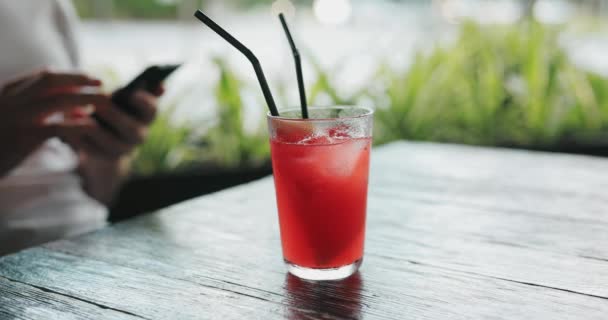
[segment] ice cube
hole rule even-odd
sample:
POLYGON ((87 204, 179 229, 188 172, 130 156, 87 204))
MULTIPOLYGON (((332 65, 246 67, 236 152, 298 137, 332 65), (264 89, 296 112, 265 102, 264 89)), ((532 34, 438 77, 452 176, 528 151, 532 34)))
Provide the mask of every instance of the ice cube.
POLYGON ((273 138, 281 142, 290 143, 298 143, 314 135, 314 129, 312 123, 305 122, 301 121, 278 121, 274 123, 274 131, 273 138))
POLYGON ((330 146, 331 150, 328 150, 325 154, 324 164, 323 166, 327 175, 348 177, 352 175, 353 171, 361 160, 365 148, 368 147, 369 141, 365 139, 354 139, 352 140, 348 140, 344 142, 335 144, 330 146))

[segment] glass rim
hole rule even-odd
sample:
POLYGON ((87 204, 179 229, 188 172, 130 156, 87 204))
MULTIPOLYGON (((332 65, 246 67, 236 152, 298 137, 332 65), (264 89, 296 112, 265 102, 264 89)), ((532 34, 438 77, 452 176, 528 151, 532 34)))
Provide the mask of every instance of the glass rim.
MULTIPOLYGON (((332 121, 343 120, 363 118, 371 116, 374 114, 374 109, 367 107, 358 106, 352 105, 335 105, 337 106, 315 107, 308 107, 308 110, 326 110, 337 109, 341 110, 350 108, 354 108, 364 110, 365 112, 359 115, 350 116, 346 116, 342 118, 310 118, 306 119, 300 118, 293 118, 282 116, 273 116, 269 111, 266 118, 275 120, 301 122, 328 121, 332 121)), ((298 108, 291 108, 279 111, 284 112, 301 111, 301 108, 297 107, 298 108)))

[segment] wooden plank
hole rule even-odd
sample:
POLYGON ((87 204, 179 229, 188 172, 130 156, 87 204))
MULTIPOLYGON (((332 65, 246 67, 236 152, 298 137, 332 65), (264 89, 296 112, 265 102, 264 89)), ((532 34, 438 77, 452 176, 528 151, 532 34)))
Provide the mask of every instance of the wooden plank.
POLYGON ((17 255, 5 257, 0 262, 0 276, 9 279, 48 289, 58 293, 149 319, 198 319, 202 318, 239 319, 248 314, 253 315, 252 319, 266 319, 281 311, 282 307, 271 303, 265 303, 265 299, 235 293, 223 288, 216 288, 212 286, 195 285, 189 282, 159 276, 155 274, 142 272, 134 269, 115 266, 98 261, 89 260, 41 249, 32 249, 17 255))
POLYGON ((608 162, 596 158, 433 144, 397 143, 377 150, 373 157, 365 263, 359 275, 344 282, 310 283, 286 275, 282 267, 272 180, 268 179, 198 199, 85 236, 53 243, 0 260, 0 276, 52 290, 60 294, 152 319, 210 317, 210 310, 220 315, 212 318, 378 319, 429 318, 473 318, 510 319, 514 318, 603 319, 608 311, 608 249, 601 245, 608 240, 608 219, 604 210, 607 199, 601 192, 608 184, 608 178, 596 173, 608 169, 608 162))
MULTIPOLYGON (((418 262, 461 271, 482 274, 492 277, 579 292, 585 294, 608 297, 608 289, 602 284, 608 281, 607 261, 586 258, 560 251, 560 242, 553 243, 556 249, 550 249, 551 243, 542 244, 535 243, 536 234, 551 234, 557 241, 562 233, 565 241, 579 237, 578 243, 591 247, 601 248, 601 238, 584 238, 590 234, 581 233, 575 227, 569 229, 567 224, 561 224, 556 228, 550 223, 539 225, 528 234, 514 233, 509 237, 504 236, 519 227, 526 231, 526 220, 486 220, 495 213, 489 212, 477 212, 466 219, 455 219, 450 223, 435 222, 424 228, 425 223, 434 219, 432 212, 425 221, 424 211, 416 221, 407 206, 393 212, 372 210, 383 205, 381 200, 373 199, 370 204, 367 240, 367 254, 378 254, 392 258, 418 262), (475 217, 485 214, 485 225, 477 225, 475 217)), ((170 209, 154 220, 163 232, 147 236, 146 241, 157 239, 169 240, 176 245, 194 248, 202 243, 220 250, 209 255, 227 255, 226 247, 231 240, 242 241, 241 245, 250 246, 246 251, 268 261, 268 252, 260 251, 264 247, 274 247, 274 253, 279 253, 278 232, 272 199, 268 199, 267 193, 270 181, 260 182, 218 194, 170 209), (243 199, 246 194, 257 194, 255 198, 243 199)), ((234 260, 243 251, 236 246, 234 260)), ((127 239, 121 239, 127 243, 135 242, 127 239)), ((513 215, 503 214, 498 217, 508 217, 513 215)), ((124 230, 123 234, 135 234, 124 230)), ((117 234, 108 238, 121 237, 117 234)), ((542 223, 538 220, 530 222, 542 223)))
POLYGON ((371 193, 378 191, 393 199, 403 193, 422 200, 467 206, 547 215, 560 219, 586 219, 597 222, 608 223, 608 216, 604 210, 608 202, 608 198, 603 191, 608 187, 608 176, 599 173, 608 171, 608 161, 603 158, 505 149, 472 147, 459 145, 399 142, 378 149, 372 156, 371 193))
POLYGON ((153 264, 147 267, 141 259, 129 259, 119 251, 114 255, 122 257, 119 262, 132 265, 124 267, 35 248, 15 257, 7 257, 0 262, 0 272, 5 276, 48 288, 61 293, 88 300, 152 319, 178 318, 183 319, 213 318, 232 319, 270 319, 287 318, 294 319, 402 319, 406 317, 435 319, 440 318, 460 319, 473 318, 508 319, 528 317, 533 318, 572 319, 583 315, 587 319, 604 319, 608 308, 607 300, 540 287, 493 279, 414 264, 409 264, 371 257, 368 266, 357 276, 342 282, 315 283, 302 281, 279 272, 280 264, 234 264, 229 271, 211 267, 212 263, 206 259, 197 260, 198 256, 185 249, 176 249, 176 258, 162 255, 149 261, 153 264), (239 284, 223 279, 239 278, 239 284), (165 272, 176 272, 163 277, 156 275, 165 272), (188 276, 186 281, 174 279, 188 276))
MULTIPOLYGON (((533 215, 505 210, 489 210, 482 207, 468 208, 450 203, 410 201, 396 195, 381 197, 373 192, 370 199, 367 252, 402 261, 411 261, 454 270, 593 295, 608 297, 608 290, 602 285, 608 278, 606 261, 601 260, 607 249, 599 244, 606 243, 607 230, 604 225, 577 218, 561 219, 545 214, 533 215), (588 259, 584 255, 597 257, 588 259)), ((156 240, 169 241, 176 245, 192 248, 205 244, 210 257, 227 255, 232 259, 240 259, 239 255, 244 251, 272 263, 263 247, 272 247, 275 256, 279 253, 278 232, 271 180, 266 180, 180 205, 165 211, 159 218, 148 221, 139 229, 129 230, 129 225, 122 231, 107 237, 124 243, 147 242, 159 246, 156 240), (142 229, 156 228, 163 231, 138 241, 120 236, 140 233, 142 229), (232 241, 242 240, 245 250, 235 247, 233 256, 227 254, 226 245, 232 241)), ((376 176, 372 184, 372 190, 384 182, 376 176)), ((377 156, 375 165, 382 164, 386 157, 377 156)), ((108 248, 118 244, 112 241, 108 248)), ((96 237, 94 241, 105 241, 96 237)))
POLYGON ((369 211, 377 223, 392 228, 395 214, 401 214, 408 230, 430 233, 437 233, 470 240, 476 239, 482 242, 491 242, 581 257, 600 259, 608 259, 608 246, 597 245, 601 243, 608 243, 608 224, 601 223, 580 219, 559 218, 545 215, 500 209, 483 208, 450 203, 410 199, 407 193, 400 193, 400 200, 395 200, 391 197, 375 195, 369 205, 369 211))
POLYGON ((91 304, 78 299, 54 293, 47 290, 43 290, 21 283, 13 281, 0 277, 0 319, 26 320, 39 319, 99 319, 138 320, 142 318, 102 306, 91 304))
POLYGON ((452 144, 447 144, 412 142, 397 142, 374 149, 373 157, 385 163, 396 163, 391 168, 410 172, 415 177, 428 174, 433 176, 471 182, 488 179, 492 182, 506 183, 523 188, 536 188, 540 190, 583 192, 591 191, 601 196, 600 190, 588 187, 593 186, 607 186, 607 179, 603 176, 596 173, 608 169, 608 165, 605 157, 600 157, 497 148, 478 147, 452 144), (570 179, 564 182, 564 178, 570 179))
MULTIPOLYGON (((608 260, 608 246, 597 245, 608 242, 608 225, 596 220, 581 219, 574 217, 550 215, 518 209, 466 205, 461 202, 471 197, 460 197, 460 202, 443 201, 428 199, 420 199, 410 195, 418 191, 399 190, 389 193, 385 192, 383 180, 376 177, 372 181, 368 214, 370 228, 377 224, 391 228, 404 227, 408 229, 474 239, 484 242, 495 242, 545 251, 601 260, 608 260)), ((203 224, 219 224, 232 232, 220 232, 236 236, 260 229, 254 226, 258 220, 238 219, 243 214, 255 214, 256 218, 274 226, 267 234, 277 234, 276 221, 276 209, 272 192, 272 182, 269 178, 251 185, 220 193, 174 207, 171 211, 183 211, 184 215, 179 218, 203 224), (196 216, 205 212, 223 212, 208 218, 196 216), (254 193, 256 197, 247 197, 254 193)), ((207 230, 208 234, 213 234, 214 230, 207 230)))
MULTIPOLYGON (((201 276, 196 269, 188 270, 189 266, 205 266, 203 270, 213 275, 212 279, 216 280, 241 283, 246 286, 268 291, 273 289, 264 287, 268 280, 263 278, 258 282, 249 279, 258 278, 257 273, 273 266, 268 272, 274 274, 280 273, 283 269, 277 263, 280 259, 277 239, 272 240, 273 232, 262 226, 255 230, 251 239, 246 236, 232 236, 231 230, 222 231, 221 221, 232 214, 215 215, 199 206, 195 219, 188 219, 188 211, 152 217, 120 226, 116 230, 80 241, 64 241, 48 246, 52 248, 145 270, 147 261, 154 260, 154 270, 165 275, 173 274, 189 281, 198 281, 201 276), (174 256, 164 262, 154 255, 156 251, 169 252, 174 256), (187 225, 196 226, 198 232, 187 235, 182 231, 187 225), (248 243, 254 238, 259 239, 255 248, 247 248, 248 243), (234 260, 245 265, 243 269, 234 266, 234 260), (174 271, 173 261, 184 263, 177 266, 178 272, 174 271), (128 254, 134 251, 140 254, 134 258, 128 254), (257 264, 251 258, 262 257, 257 264), (214 251, 216 247, 221 248, 222 254, 214 251), (146 245, 133 247, 137 243, 146 243, 146 245), (205 216, 210 216, 209 220, 199 220, 205 216), (249 258, 243 251, 250 253, 249 258), (213 219, 221 223, 212 223, 213 219)), ((369 252, 363 274, 367 276, 370 267, 376 267, 383 263, 400 265, 419 262, 415 258, 424 258, 424 262, 436 260, 441 263, 452 262, 449 249, 446 254, 440 245, 438 250, 428 246, 420 245, 417 237, 421 232, 407 232, 412 238, 404 237, 405 241, 391 238, 393 231, 389 231, 387 243, 382 240, 377 244, 372 237, 368 243, 369 252), (417 252, 425 253, 425 255, 411 254, 417 252)), ((532 265, 526 268, 524 276, 529 277, 529 273, 538 269, 554 267, 545 265, 535 266, 535 259, 529 260, 529 254, 518 258, 519 252, 514 252, 516 262, 523 261, 532 265)), ((493 271, 489 276, 499 278, 501 272, 510 272, 512 265, 508 264, 500 268, 491 267, 487 270, 493 271)), ((451 269, 471 273, 479 271, 480 267, 460 269, 457 262, 456 266, 439 265, 440 270, 451 269)), ((392 282, 394 274, 385 274, 387 285, 393 284, 399 286, 398 282, 392 282)), ((605 265, 600 263, 596 276, 601 280, 605 265)), ((582 263, 578 269, 566 268, 567 272, 575 273, 586 269, 582 263)), ((439 238, 428 243, 449 242, 449 238, 439 238)), ((487 248, 475 249, 496 250, 495 245, 491 245, 487 248)), ((462 247, 465 252, 471 248, 471 243, 462 247)), ((488 261, 492 262, 494 255, 487 255, 488 261)), ((476 251, 471 251, 473 258, 477 257, 476 251)), ((510 253, 511 247, 506 247, 506 253, 510 253)), ((427 267, 437 267, 432 262, 427 267)), ((579 276, 570 280, 576 282, 579 276)), ((244 224, 249 224, 245 219, 244 224)))

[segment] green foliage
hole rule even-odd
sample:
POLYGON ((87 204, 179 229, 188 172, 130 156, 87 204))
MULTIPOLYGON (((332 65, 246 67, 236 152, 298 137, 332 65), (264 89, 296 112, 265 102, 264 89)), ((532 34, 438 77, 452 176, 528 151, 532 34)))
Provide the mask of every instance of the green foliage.
MULTIPOLYGON (((72 0, 77 12, 81 18, 110 18, 129 19, 133 18, 138 19, 175 19, 179 10, 178 6, 181 4, 185 5, 189 8, 197 8, 212 2, 212 0, 72 0)), ((270 7, 275 0, 220 0, 236 8, 247 9, 258 7, 270 7)), ((311 6, 312 0, 291 0, 297 5, 304 5, 311 6)))
POLYGON ((387 67, 379 69, 378 80, 385 84, 385 96, 377 99, 378 107, 376 115, 376 140, 381 143, 399 139, 407 139, 452 142, 471 144, 536 148, 554 148, 566 139, 581 132, 599 132, 607 129, 608 99, 607 95, 608 83, 605 78, 579 70, 569 61, 558 43, 558 30, 550 29, 535 22, 531 21, 511 26, 481 26, 471 23, 463 24, 458 40, 446 47, 439 47, 428 54, 418 53, 410 68, 404 72, 396 72, 387 67))
POLYGON ((214 91, 218 109, 217 124, 210 129, 202 139, 202 145, 208 149, 206 156, 214 162, 230 167, 234 167, 242 165, 253 165, 261 163, 269 156, 269 145, 266 130, 261 123, 255 132, 249 132, 245 130, 243 113, 244 107, 241 95, 243 84, 234 71, 229 68, 223 60, 216 58, 215 63, 220 71, 220 77, 214 91))
POLYGON ((314 69, 316 76, 315 80, 313 83, 307 96, 310 105, 316 106, 321 104, 320 99, 322 95, 329 99, 333 105, 354 105, 358 100, 362 96, 366 94, 365 90, 362 90, 354 94, 347 96, 340 94, 338 88, 334 83, 331 76, 334 73, 333 70, 326 70, 321 65, 311 54, 308 57, 314 69))
POLYGON ((148 175, 182 170, 203 165, 214 167, 220 166, 228 168, 246 166, 254 166, 262 164, 268 160, 270 151, 265 123, 260 123, 259 127, 253 132, 248 132, 245 127, 243 111, 244 107, 241 94, 245 88, 243 83, 224 61, 218 58, 215 63, 220 72, 219 80, 214 90, 217 112, 217 120, 205 131, 195 130, 202 126, 191 122, 176 123, 173 118, 175 106, 170 107, 159 115, 151 127, 148 138, 144 144, 138 149, 133 168, 134 173, 141 175, 148 175))
POLYGON ((116 17, 127 18, 131 17, 140 18, 155 19, 153 18, 175 17, 177 12, 176 4, 164 4, 160 1, 144 0, 121 0, 119 1, 114 1, 114 14, 116 17))
MULTIPOLYGON (((558 44, 559 29, 550 28, 529 20, 513 26, 482 26, 472 23, 463 24, 457 39, 450 44, 416 54, 408 70, 396 70, 383 63, 379 66, 375 77, 368 82, 374 84, 346 96, 331 75, 340 70, 326 70, 313 60, 317 76, 308 92, 311 106, 322 103, 349 105, 365 100, 376 104, 375 141, 381 143, 404 139, 485 145, 558 150, 568 143, 593 144, 605 137, 608 130, 608 80, 601 76, 581 70, 572 64, 558 44)), ((153 133, 148 142, 141 148, 136 168, 141 173, 160 171, 196 161, 208 161, 231 167, 255 164, 268 159, 269 147, 263 123, 255 132, 247 132, 244 127, 242 94, 245 86, 220 58, 214 60, 221 73, 214 92, 218 109, 217 121, 205 134, 193 137, 191 129, 171 125, 164 114, 152 128, 153 133)))
MULTIPOLYGON (((177 12, 177 1, 173 2, 167 2, 152 0, 122 0, 118 1, 104 0, 73 0, 74 5, 81 18, 91 18, 100 15, 105 17, 122 18, 160 19, 175 19, 177 12)), ((188 0, 193 1, 200 2, 196 0, 188 0)))
POLYGON ((172 119, 174 108, 170 108, 166 111, 160 114, 150 128, 148 138, 144 144, 138 148, 133 164, 133 171, 138 174, 143 175, 148 175, 168 172, 182 169, 195 163, 197 151, 190 142, 192 138, 193 132, 190 125, 184 123, 178 124, 172 119))

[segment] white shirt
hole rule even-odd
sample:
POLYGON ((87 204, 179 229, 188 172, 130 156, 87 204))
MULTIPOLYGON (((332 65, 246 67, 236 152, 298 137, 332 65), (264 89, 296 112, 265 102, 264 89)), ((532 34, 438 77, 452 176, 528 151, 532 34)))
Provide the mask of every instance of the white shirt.
MULTIPOLYGON (((105 226, 107 211, 105 207, 90 197, 83 191, 80 178, 75 172, 79 161, 72 149, 54 137, 46 142, 6 176, 0 179, 0 255, 30 246, 65 237, 76 235, 105 226)), ((64 71, 74 70, 78 63, 78 53, 73 30, 76 17, 70 3, 62 0, 0 0, 0 82, 0 86, 18 76, 43 68, 64 71)))

